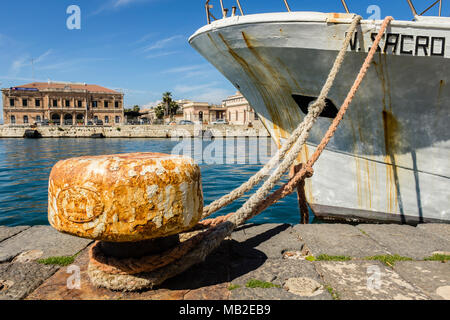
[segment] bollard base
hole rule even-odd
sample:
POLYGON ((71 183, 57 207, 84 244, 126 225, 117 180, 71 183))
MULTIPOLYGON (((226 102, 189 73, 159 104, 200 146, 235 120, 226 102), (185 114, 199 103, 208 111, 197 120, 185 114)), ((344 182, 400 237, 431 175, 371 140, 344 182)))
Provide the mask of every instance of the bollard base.
POLYGON ((108 273, 98 268, 95 264, 89 263, 88 268, 88 274, 90 278, 92 284, 97 287, 101 287, 116 291, 137 291, 147 289, 153 289, 154 285, 158 284, 157 279, 149 273, 129 274, 114 274, 108 273))
POLYGON ((90 250, 90 258, 88 268, 88 274, 93 285, 97 287, 102 287, 118 291, 137 291, 145 289, 153 289, 153 287, 160 284, 174 274, 173 270, 183 271, 187 268, 181 264, 177 264, 179 259, 189 254, 195 246, 199 244, 210 231, 199 230, 180 234, 175 237, 164 238, 157 241, 152 240, 150 248, 151 253, 143 256, 132 256, 149 250, 145 245, 150 243, 146 242, 134 243, 135 247, 133 249, 133 243, 127 244, 96 242, 90 250), (166 245, 159 248, 155 247, 155 244, 166 245), (132 250, 128 253, 125 251, 128 249, 132 250))
POLYGON ((179 235, 173 235, 166 237, 153 239, 136 242, 112 242, 100 241, 99 243, 100 249, 105 255, 121 259, 132 258, 139 258, 150 255, 155 254, 161 253, 167 250, 169 250, 175 247, 179 244, 179 235))

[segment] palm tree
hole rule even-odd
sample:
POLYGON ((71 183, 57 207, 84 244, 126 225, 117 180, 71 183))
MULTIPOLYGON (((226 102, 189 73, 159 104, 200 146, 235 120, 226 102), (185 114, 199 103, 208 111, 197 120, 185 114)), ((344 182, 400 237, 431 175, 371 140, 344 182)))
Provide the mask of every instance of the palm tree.
POLYGON ((164 115, 165 116, 169 115, 169 108, 172 101, 172 93, 170 92, 167 92, 163 93, 163 98, 162 100, 165 106, 164 115))
POLYGON ((175 115, 179 107, 179 106, 172 98, 172 93, 170 92, 165 92, 164 94, 163 92, 163 97, 162 99, 164 107, 164 117, 171 115, 171 116, 175 115))

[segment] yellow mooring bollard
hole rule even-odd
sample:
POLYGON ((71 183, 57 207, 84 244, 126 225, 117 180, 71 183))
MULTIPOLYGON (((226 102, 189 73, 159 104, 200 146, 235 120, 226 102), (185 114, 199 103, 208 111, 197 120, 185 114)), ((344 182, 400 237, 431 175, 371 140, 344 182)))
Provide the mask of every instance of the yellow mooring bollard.
POLYGON ((49 180, 49 199, 48 218, 51 225, 59 231, 84 238, 98 240, 91 251, 89 274, 94 285, 123 290, 137 290, 147 287, 140 267, 136 268, 142 260, 155 266, 164 265, 163 261, 156 261, 159 254, 172 250, 180 244, 179 234, 193 228, 201 218, 203 209, 203 199, 200 169, 191 158, 155 153, 135 153, 101 156, 88 156, 60 161, 52 169, 49 180))

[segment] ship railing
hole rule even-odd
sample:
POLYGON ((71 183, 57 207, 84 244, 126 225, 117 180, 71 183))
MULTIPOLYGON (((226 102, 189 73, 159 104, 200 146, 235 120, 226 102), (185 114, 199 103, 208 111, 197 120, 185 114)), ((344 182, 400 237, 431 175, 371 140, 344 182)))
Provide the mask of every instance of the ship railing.
MULTIPOLYGON (((421 16, 423 15, 431 9, 435 7, 435 6, 439 4, 439 12, 438 14, 440 18, 442 15, 442 6, 443 0, 435 0, 432 4, 419 14, 418 13, 413 3, 413 0, 406 0, 414 16, 421 16)), ((342 3, 346 12, 346 13, 350 13, 346 0, 341 0, 342 3)))
MULTIPOLYGON (((414 16, 414 17, 423 15, 433 8, 437 5, 439 5, 439 17, 443 16, 442 15, 442 8, 443 0, 436 0, 428 7, 424 11, 419 14, 416 9, 413 3, 413 0, 406 0, 414 16)), ((205 9, 206 11, 207 21, 209 25, 211 22, 211 18, 215 20, 219 20, 212 14, 211 10, 214 5, 210 4, 211 0, 206 0, 205 9)), ((231 16, 235 16, 238 8, 239 9, 240 15, 244 17, 244 12, 241 5, 240 0, 235 0, 237 6, 232 6, 231 16)), ((221 11, 222 13, 222 18, 227 18, 229 9, 225 8, 222 0, 220 0, 221 11)), ((351 13, 348 6, 346 0, 340 0, 343 6, 346 13, 351 13)), ((283 0, 286 8, 288 12, 291 12, 291 9, 287 0, 283 0)))

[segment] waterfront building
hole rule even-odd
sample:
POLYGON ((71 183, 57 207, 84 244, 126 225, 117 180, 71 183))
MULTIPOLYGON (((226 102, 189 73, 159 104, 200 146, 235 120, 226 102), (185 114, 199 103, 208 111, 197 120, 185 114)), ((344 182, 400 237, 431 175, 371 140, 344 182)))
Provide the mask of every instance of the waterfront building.
POLYGON ((106 125, 116 125, 124 123, 123 93, 96 85, 81 83, 72 83, 50 82, 36 82, 7 89, 2 89, 3 113, 4 123, 11 125, 18 124, 22 125, 39 123, 47 120, 50 124, 67 125, 86 125, 89 121, 96 122, 100 120, 106 125))
POLYGON ((182 106, 184 120, 188 120, 197 123, 202 123, 207 124, 215 121, 219 119, 225 119, 226 115, 226 109, 222 106, 211 105, 211 104, 205 102, 201 102, 185 101, 182 106))
POLYGON ((223 102, 223 106, 226 110, 227 114, 226 115, 227 121, 228 119, 229 124, 240 125, 247 125, 251 123, 253 124, 259 121, 258 115, 257 115, 243 95, 238 91, 236 94, 227 98, 223 102))

